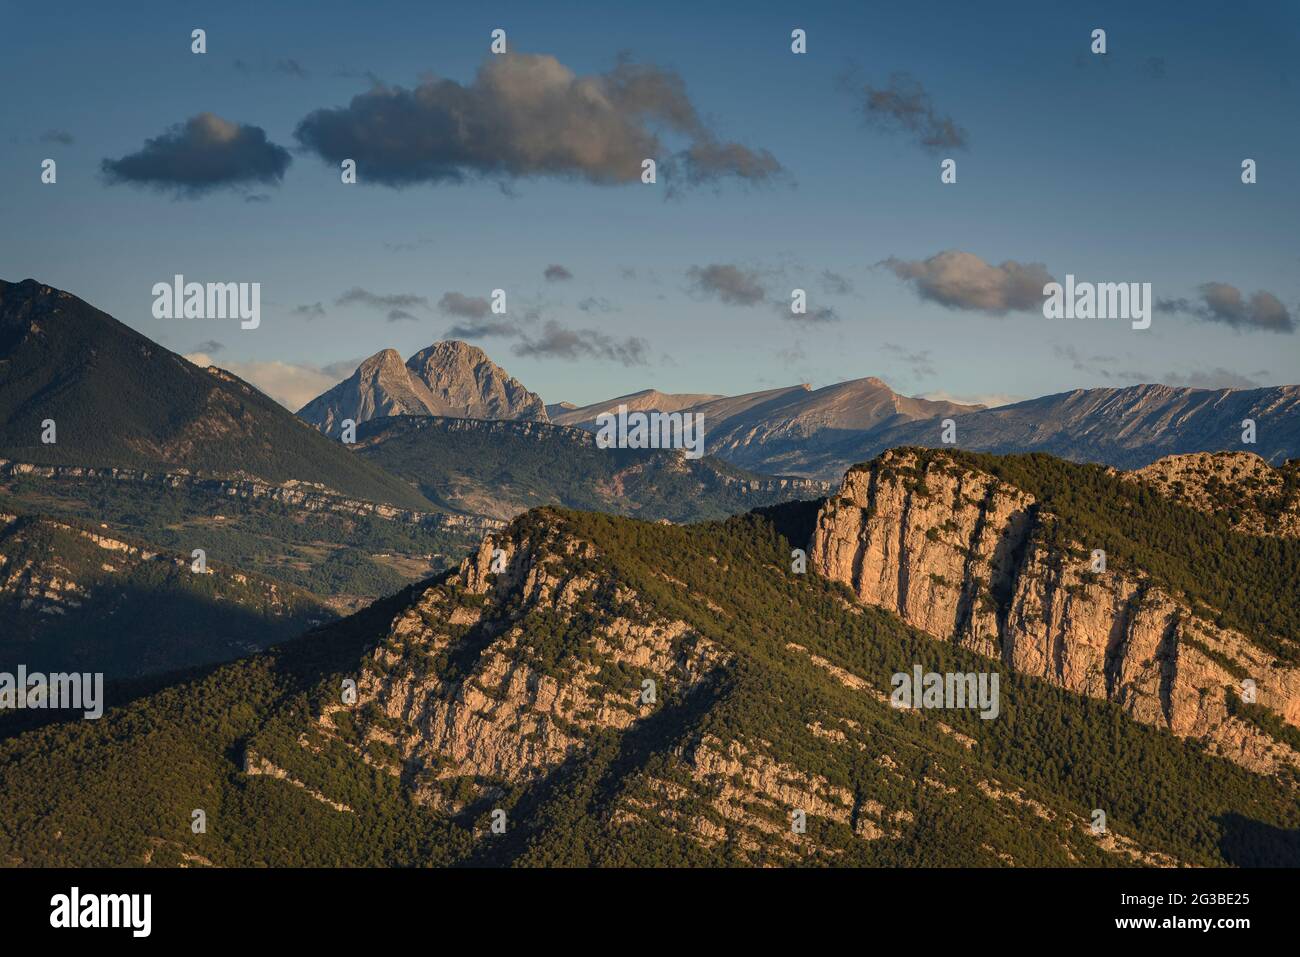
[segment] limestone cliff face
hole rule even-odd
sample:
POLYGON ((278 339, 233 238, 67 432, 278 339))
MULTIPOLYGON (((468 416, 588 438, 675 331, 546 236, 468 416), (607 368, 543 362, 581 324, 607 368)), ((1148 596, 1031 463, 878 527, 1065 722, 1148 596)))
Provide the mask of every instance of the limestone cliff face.
POLYGON ((510 827, 554 827, 542 809, 578 801, 593 832, 617 847, 652 838, 712 861, 758 864, 854 861, 914 840, 937 805, 957 816, 1004 822, 1032 843, 1003 848, 995 835, 968 852, 990 863, 1019 863, 1032 853, 1063 865, 1121 859, 1172 866, 1181 860, 1140 835, 1093 834, 1084 804, 1015 778, 990 763, 980 727, 954 727, 930 711, 893 709, 881 678, 839 657, 817 637, 859 616, 831 601, 792 610, 791 625, 809 628, 808 644, 774 643, 766 629, 750 625, 749 606, 725 585, 739 563, 795 595, 813 582, 796 583, 739 539, 697 549, 687 531, 619 520, 592 522, 558 510, 538 509, 490 536, 457 569, 375 612, 376 638, 314 689, 304 710, 296 698, 245 743, 245 773, 276 779, 341 814, 363 814, 376 780, 482 838, 490 815, 507 811, 510 827))
POLYGON ((1047 680, 1073 692, 1113 701, 1135 719, 1206 743, 1209 749, 1258 772, 1300 763, 1300 754, 1229 712, 1228 695, 1240 696, 1244 677, 1255 680, 1257 701, 1292 726, 1300 725, 1300 669, 1282 666, 1241 632, 1214 626, 1139 572, 1091 572, 1090 543, 1050 546, 1042 533, 1052 519, 1031 496, 987 474, 969 470, 941 457, 927 463, 910 450, 897 450, 849 471, 840 489, 820 510, 810 548, 810 564, 820 574, 848 585, 861 601, 890 610, 918 629, 1002 661, 1008 668, 1047 680))
MULTIPOLYGON (((584 749, 593 735, 605 730, 624 731, 656 709, 641 699, 644 679, 655 682, 656 698, 691 688, 722 661, 723 654, 682 622, 656 615, 629 588, 607 585, 567 566, 593 555, 590 543, 550 537, 543 541, 486 538, 448 583, 430 589, 393 621, 387 640, 376 649, 357 683, 357 711, 364 716, 355 746, 367 761, 401 775, 418 799, 452 810, 506 787, 535 782, 584 749), (529 615, 543 609, 549 620, 566 620, 598 603, 608 607, 582 655, 555 660, 538 640, 539 621, 529 615), (473 662, 462 668, 428 666, 467 641, 476 647, 473 662), (611 675, 630 675, 638 679, 611 680, 611 675)), ((336 732, 332 715, 352 708, 339 704, 324 709, 319 725, 327 735, 336 732)))

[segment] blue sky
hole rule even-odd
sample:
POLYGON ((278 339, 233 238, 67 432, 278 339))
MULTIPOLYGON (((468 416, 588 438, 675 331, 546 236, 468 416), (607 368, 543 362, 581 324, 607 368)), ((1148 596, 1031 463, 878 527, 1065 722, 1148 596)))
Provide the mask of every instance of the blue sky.
MULTIPOLYGON (((511 333, 472 340, 547 401, 589 402, 642 388, 735 393, 805 381, 818 385, 875 374, 903 392, 971 398, 1030 395, 1148 381, 1217 386, 1300 382, 1300 70, 1300 4, 1280 3, 1070 4, 655 3, 315 4, 0 5, 0 80, 9 93, 0 104, 0 279, 35 278, 72 291, 176 351, 204 353, 288 402, 305 401, 361 358, 388 346, 408 355, 466 321, 438 306, 448 292, 472 299, 507 289, 511 333), (679 81, 707 136, 776 158, 781 175, 752 179, 724 172, 666 198, 668 183, 603 185, 575 170, 536 170, 390 188, 360 176, 352 186, 294 133, 313 111, 346 107, 376 80, 410 91, 431 74, 468 88, 487 60, 490 30, 505 28, 512 55, 549 55, 578 77, 610 75, 620 54, 679 81), (1180 303, 1140 332, 1116 320, 1047 320, 1034 308, 995 310, 939 300, 883 262, 923 264, 944 251, 966 252, 989 266, 1038 264, 1055 279, 1151 282, 1155 298, 1180 303), (293 156, 279 183, 237 182, 191 197, 105 177, 102 163, 142 152, 147 141, 203 112, 259 130, 293 156), (178 272, 193 280, 261 282, 264 315, 257 331, 209 320, 154 320, 151 287, 178 272), (960 140, 931 150, 886 115, 865 113, 866 89, 889 90, 897 73, 907 73, 933 116, 965 131, 960 140), (708 266, 729 266, 763 291, 761 300, 738 304, 702 278, 708 266), (794 322, 777 307, 798 286, 833 320, 794 322), (389 308, 338 300, 349 290, 415 298, 395 321, 389 308), (1244 305, 1235 313, 1205 289, 1233 287, 1244 305), (1092 29, 1107 30, 1107 55, 1089 53, 1092 29), (957 184, 940 183, 939 162, 957 159, 957 184), (808 53, 790 53, 790 30, 807 30, 808 53), (190 53, 192 28, 207 30, 207 54, 190 53), (41 184, 40 162, 57 160, 58 183, 41 184), (1257 160, 1258 183, 1241 184, 1240 162, 1257 160), (563 265, 572 279, 544 279, 551 264, 563 265), (1273 297, 1263 312, 1250 304, 1259 292, 1273 297)), ((681 131, 656 129, 666 153, 688 145, 681 131)))

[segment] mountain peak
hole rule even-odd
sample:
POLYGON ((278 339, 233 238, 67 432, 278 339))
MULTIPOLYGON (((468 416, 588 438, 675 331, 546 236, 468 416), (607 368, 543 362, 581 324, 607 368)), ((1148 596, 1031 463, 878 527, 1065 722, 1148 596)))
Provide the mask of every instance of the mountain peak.
POLYGON ((416 507, 427 502, 407 486, 305 428, 288 411, 236 375, 217 367, 201 368, 70 293, 30 279, 20 283, 0 283, 0 431, 0 457, 23 463, 174 471, 181 469, 208 476, 250 475, 269 482, 311 481, 356 498, 416 507), (58 422, 58 443, 41 442, 42 423, 49 418, 58 422))
POLYGON ((413 355, 409 361, 414 362, 418 356, 436 356, 443 359, 462 358, 475 362, 492 362, 481 348, 461 340, 450 339, 437 341, 413 355))
POLYGON ((368 366, 377 367, 381 365, 387 365, 395 361, 398 363, 404 364, 401 354, 396 349, 390 348, 385 348, 374 354, 364 361, 361 365, 363 367, 368 366))
POLYGON ((460 340, 441 340, 417 352, 404 362, 397 351, 387 347, 364 361, 352 375, 303 407, 298 413, 301 418, 329 434, 346 418, 359 423, 378 417, 396 415, 421 415, 481 419, 519 419, 549 421, 543 401, 489 359, 482 349, 460 340))

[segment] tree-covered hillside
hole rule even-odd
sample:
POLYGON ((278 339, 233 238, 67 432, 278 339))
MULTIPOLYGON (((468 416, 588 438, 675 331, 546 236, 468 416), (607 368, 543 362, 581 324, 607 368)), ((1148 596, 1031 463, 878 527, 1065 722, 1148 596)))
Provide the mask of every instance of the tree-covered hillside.
POLYGON ((151 674, 236 658, 291 638, 310 627, 334 619, 337 614, 316 596, 292 585, 240 571, 215 557, 202 573, 194 572, 191 552, 158 552, 138 542, 115 539, 98 526, 82 526, 41 517, 0 515, 0 669, 11 674, 22 664, 30 671, 104 672, 110 678, 151 674))
POLYGON ((583 430, 530 422, 491 422, 418 416, 393 416, 371 420, 358 428, 358 453, 389 472, 407 479, 432 501, 448 509, 506 519, 538 505, 554 505, 680 522, 724 517, 765 505, 818 493, 819 483, 756 475, 712 457, 690 461, 674 450, 598 449, 591 434, 583 430))
POLYGON ((843 587, 791 570, 791 541, 776 531, 807 517, 769 513, 683 527, 543 508, 520 518, 491 542, 509 561, 495 573, 482 560, 283 646, 123 704, 99 722, 74 721, 27 731, 0 743, 0 859, 22 864, 506 864, 1129 865, 1142 863, 1269 864, 1300 862, 1295 782, 1258 776, 1161 731, 1135 723, 1110 704, 1075 696, 1033 679, 1002 673, 1000 716, 982 721, 973 711, 899 711, 887 704, 890 674, 911 669, 987 672, 997 663, 924 636, 880 611, 855 605, 843 587), (1108 830, 1094 835, 1087 826, 1097 808, 1105 811, 1108 830), (339 695, 345 678, 358 683, 355 705, 339 695), (195 808, 206 812, 206 833, 190 829, 195 808), (794 834, 789 821, 805 810, 807 830, 794 834), (642 699, 646 679, 658 683, 654 702, 642 699), (504 812, 505 833, 493 833, 494 811, 504 812))

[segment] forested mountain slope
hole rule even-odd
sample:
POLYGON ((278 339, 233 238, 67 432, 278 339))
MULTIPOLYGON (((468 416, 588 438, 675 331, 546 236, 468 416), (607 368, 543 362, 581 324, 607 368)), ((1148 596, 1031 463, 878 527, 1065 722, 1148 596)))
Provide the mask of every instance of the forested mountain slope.
POLYGON ((811 536, 813 507, 788 505, 718 523, 676 526, 543 508, 518 518, 454 571, 283 646, 123 704, 98 722, 77 721, 24 732, 0 744, 0 853, 9 863, 296 864, 575 864, 1072 865, 1296 863, 1300 807, 1287 771, 1263 776, 1207 752, 1201 744, 1134 720, 1109 701, 1076 694, 903 624, 893 614, 858 604, 844 585, 791 569, 793 542, 811 536), (889 703, 891 675, 918 667, 934 672, 1002 672, 1000 711, 991 721, 970 710, 895 709, 889 703), (195 808, 206 811, 206 833, 190 830, 195 808), (1091 828, 1098 809, 1106 815, 1105 831, 1091 828))

